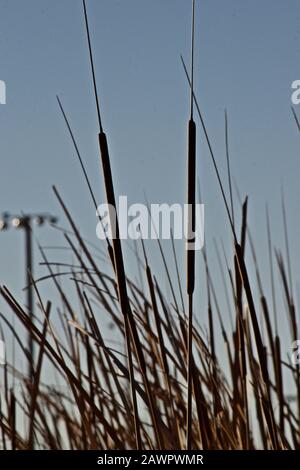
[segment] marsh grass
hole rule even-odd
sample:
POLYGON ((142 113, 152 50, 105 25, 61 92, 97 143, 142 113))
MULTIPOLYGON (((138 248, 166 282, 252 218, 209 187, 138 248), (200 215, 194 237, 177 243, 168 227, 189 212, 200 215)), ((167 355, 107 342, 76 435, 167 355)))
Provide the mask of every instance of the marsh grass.
MULTIPOLYGON (((213 271, 205 247, 202 253, 206 284, 199 286, 207 299, 207 319, 200 319, 192 302, 186 309, 178 264, 178 255, 173 238, 170 242, 174 259, 169 261, 158 239, 158 245, 171 295, 167 296, 156 279, 151 261, 143 243, 135 251, 142 281, 138 283, 127 275, 120 239, 104 242, 100 258, 82 236, 83 228, 76 224, 59 191, 54 187, 54 193, 69 225, 61 234, 75 260, 73 264, 51 262, 43 248, 39 247, 42 263, 48 273, 41 278, 32 280, 38 311, 34 323, 27 310, 6 285, 0 288, 7 307, 22 326, 24 333, 30 331, 35 342, 34 381, 30 381, 10 358, 1 370, 0 419, 0 446, 4 449, 180 449, 300 449, 300 395, 299 368, 284 360, 281 352, 287 348, 281 339, 278 325, 274 278, 278 273, 286 302, 285 315, 291 326, 290 342, 298 338, 298 322, 292 287, 293 283, 289 250, 286 211, 283 202, 285 253, 273 249, 268 211, 266 217, 268 245, 267 254, 272 290, 271 300, 265 295, 256 257, 255 248, 247 221, 248 198, 241 203, 241 227, 237 226, 234 210, 229 153, 227 115, 225 116, 226 156, 229 199, 219 172, 217 162, 185 64, 182 59, 191 94, 207 144, 228 219, 228 225, 232 239, 231 259, 222 260, 217 246, 217 254, 227 301, 232 319, 232 329, 225 327, 225 307, 220 301, 213 271), (250 277, 245 255, 249 243, 258 286, 258 299, 253 297, 256 287, 250 277), (43 299, 40 287, 44 282, 51 282, 57 293, 52 301, 43 299), (107 322, 111 326, 116 344, 105 338, 107 322), (223 356, 219 357, 216 343, 224 344, 227 366, 223 356), (262 310, 266 334, 262 335, 262 327, 258 317, 262 310), (73 289, 71 293, 65 278, 71 278, 73 289), (285 381, 288 374, 295 390, 285 381), (203 330, 203 323, 208 324, 208 335, 203 330), (110 268, 107 273, 104 257, 110 268)), ((100 157, 107 201, 115 207, 115 197, 107 139, 102 127, 91 50, 85 3, 84 9, 100 129, 99 138, 100 157)), ((1 323, 13 338, 24 361, 33 361, 14 323, 6 313, 0 313, 1 323)), ((96 200, 73 133, 60 99, 59 104, 94 205, 96 200)), ((187 189, 195 199, 195 174, 190 176, 187 189)))

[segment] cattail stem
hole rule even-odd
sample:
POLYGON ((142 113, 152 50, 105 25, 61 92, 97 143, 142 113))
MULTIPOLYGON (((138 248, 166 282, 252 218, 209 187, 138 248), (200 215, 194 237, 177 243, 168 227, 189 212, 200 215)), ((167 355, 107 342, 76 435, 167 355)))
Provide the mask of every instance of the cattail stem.
MULTIPOLYGON (((138 414, 138 410, 136 392, 132 354, 130 342, 129 304, 128 299, 125 274, 121 244, 119 236, 119 228, 117 215, 115 213, 115 219, 112 225, 112 221, 110 218, 110 223, 114 228, 113 248, 114 260, 114 264, 117 281, 119 302, 124 319, 125 337, 128 360, 129 372, 134 418, 134 423, 137 449, 141 449, 142 447, 138 414)), ((107 204, 116 210, 116 206, 114 192, 112 176, 110 164, 108 148, 106 136, 104 132, 99 132, 99 142, 103 173, 105 184, 107 204)))
POLYGON ((191 247, 195 241, 196 214, 195 211, 196 187, 196 126, 193 117, 193 91, 194 69, 194 40, 195 18, 195 0, 192 1, 192 20, 191 43, 191 76, 190 99, 190 119, 188 125, 188 190, 187 199, 188 207, 187 246, 187 284, 188 306, 188 321, 187 344, 187 423, 186 446, 187 450, 191 450, 192 432, 192 381, 193 359, 192 345, 193 329, 193 295, 195 283, 195 251, 194 246, 191 247))
MULTIPOLYGON (((192 379, 193 357, 192 347, 193 327, 193 295, 195 284, 195 249, 188 246, 187 249, 187 283, 188 305, 188 313, 187 354, 187 430, 187 435, 186 446, 187 450, 191 450, 192 426, 192 379)), ((194 121, 190 119, 188 127, 188 206, 189 210, 188 217, 188 243, 193 244, 194 240, 195 226, 195 220, 196 216, 195 211, 196 165, 196 127, 194 121)))
POLYGON ((187 439, 186 446, 187 450, 191 450, 192 428, 192 372, 193 364, 192 341, 193 317, 193 294, 189 294, 188 297, 189 308, 188 309, 188 350, 187 355, 188 353, 187 368, 187 385, 188 389, 187 408, 187 439))

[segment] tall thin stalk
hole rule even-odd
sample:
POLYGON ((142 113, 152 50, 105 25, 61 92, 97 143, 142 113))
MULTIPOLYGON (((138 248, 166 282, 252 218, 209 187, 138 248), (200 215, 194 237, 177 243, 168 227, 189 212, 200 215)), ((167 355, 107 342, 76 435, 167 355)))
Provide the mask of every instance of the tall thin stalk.
POLYGON ((191 56, 191 76, 190 99, 190 118, 188 124, 188 184, 187 205, 188 203, 187 242, 186 258, 187 266, 187 286, 188 306, 187 361, 187 425, 186 446, 187 450, 191 450, 192 440, 192 379, 193 357, 192 347, 193 327, 193 296, 195 284, 195 249, 189 245, 195 243, 196 212, 195 210, 196 188, 196 126, 193 117, 193 91, 194 69, 194 40, 195 18, 195 0, 192 1, 191 56))

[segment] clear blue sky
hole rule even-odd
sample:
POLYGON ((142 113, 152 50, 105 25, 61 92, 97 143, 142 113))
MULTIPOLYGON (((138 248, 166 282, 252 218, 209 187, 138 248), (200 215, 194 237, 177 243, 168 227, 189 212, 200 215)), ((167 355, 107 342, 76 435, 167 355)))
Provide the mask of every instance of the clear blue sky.
MULTIPOLYGON (((195 79, 195 87, 222 174, 225 179, 224 108, 228 110, 230 149, 233 175, 243 196, 249 194, 249 218, 261 265, 266 273, 265 203, 269 202, 275 245, 283 247, 280 185, 284 184, 289 224, 293 267, 298 277, 299 240, 300 236, 299 211, 300 138, 291 114, 291 82, 300 78, 300 4, 298 0, 197 0, 195 79)), ((96 218, 71 143, 56 102, 55 95, 60 95, 69 117, 99 201, 104 197, 97 147, 97 125, 81 0, 0 0, 0 79, 5 80, 7 88, 7 104, 0 107, 0 146, 1 164, 0 211, 49 211, 61 215, 51 188, 52 183, 57 186, 86 237, 96 243, 96 218)), ((185 0, 87 0, 104 127, 108 136, 117 193, 128 195, 129 202, 143 202, 145 191, 150 202, 185 202, 186 144, 186 124, 188 116, 188 87, 180 61, 180 53, 189 61, 191 1, 185 0)), ((229 241, 229 229, 204 138, 198 123, 198 169, 205 206, 206 237, 210 257, 214 257, 212 239, 229 241)), ((0 234, 0 279, 18 293, 24 284, 21 234, 11 230, 0 234)), ((45 227, 36 233, 42 243, 58 242, 45 227)))

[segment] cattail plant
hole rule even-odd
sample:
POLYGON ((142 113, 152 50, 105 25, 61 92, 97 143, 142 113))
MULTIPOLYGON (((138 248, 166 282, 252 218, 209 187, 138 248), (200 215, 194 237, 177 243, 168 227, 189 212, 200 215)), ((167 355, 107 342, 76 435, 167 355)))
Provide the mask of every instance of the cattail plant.
POLYGON ((187 403, 187 437, 186 446, 189 451, 191 447, 192 417, 192 381, 193 359, 192 345, 193 339, 193 298, 195 283, 195 250, 189 246, 195 242, 196 213, 195 209, 196 185, 196 126, 193 117, 193 102, 194 58, 194 38, 195 16, 195 0, 192 0, 192 7, 191 62, 190 109, 190 118, 188 124, 188 180, 187 184, 188 190, 187 196, 188 212, 187 231, 188 235, 187 252, 187 285, 188 307, 188 323, 187 346, 187 392, 188 396, 187 403))

